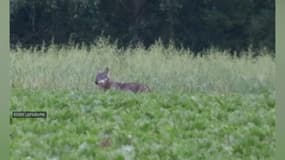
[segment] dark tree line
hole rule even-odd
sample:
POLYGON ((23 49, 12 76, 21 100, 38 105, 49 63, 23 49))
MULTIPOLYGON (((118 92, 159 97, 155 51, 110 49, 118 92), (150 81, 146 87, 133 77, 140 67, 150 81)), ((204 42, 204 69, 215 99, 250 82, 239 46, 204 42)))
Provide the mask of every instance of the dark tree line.
POLYGON ((111 41, 116 41, 120 47, 124 47, 140 43, 147 47, 159 39, 166 45, 170 42, 175 44, 178 47, 190 48, 194 51, 199 51, 213 46, 222 49, 226 49, 239 51, 249 48, 255 49, 266 48, 275 51, 275 0, 39 0, 10 0, 11 45, 12 49, 18 42, 24 47, 40 45, 45 41, 47 45, 52 39, 55 44, 65 44, 72 42, 79 44, 83 43, 87 45, 93 43, 95 39, 102 36, 109 37, 111 41))

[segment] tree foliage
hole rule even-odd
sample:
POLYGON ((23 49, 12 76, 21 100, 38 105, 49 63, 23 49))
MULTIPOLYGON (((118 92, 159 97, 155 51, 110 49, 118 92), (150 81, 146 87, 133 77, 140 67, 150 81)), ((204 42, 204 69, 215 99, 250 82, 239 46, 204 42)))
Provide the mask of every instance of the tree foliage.
POLYGON ((103 36, 109 37, 111 41, 116 41, 120 47, 124 47, 140 43, 147 47, 159 39, 166 45, 173 42, 178 47, 182 47, 189 48, 194 51, 199 51, 213 46, 222 49, 228 49, 234 51, 240 51, 249 48, 255 49, 266 48, 273 50, 275 49, 275 1, 273 0, 208 0, 105 0, 10 0, 11 11, 10 15, 11 31, 11 45, 12 47, 19 42, 24 47, 28 47, 42 44, 44 42, 53 42, 57 44, 66 44, 69 42, 90 44, 99 37, 103 36))

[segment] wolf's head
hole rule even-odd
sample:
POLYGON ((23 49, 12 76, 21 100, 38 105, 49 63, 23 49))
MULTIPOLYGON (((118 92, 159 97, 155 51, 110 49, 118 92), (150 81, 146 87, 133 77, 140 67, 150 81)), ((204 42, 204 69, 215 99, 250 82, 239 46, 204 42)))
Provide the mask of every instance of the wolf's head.
POLYGON ((106 71, 98 72, 96 76, 95 84, 99 86, 103 86, 107 84, 110 79, 109 78, 109 69, 108 67, 104 70, 106 71))

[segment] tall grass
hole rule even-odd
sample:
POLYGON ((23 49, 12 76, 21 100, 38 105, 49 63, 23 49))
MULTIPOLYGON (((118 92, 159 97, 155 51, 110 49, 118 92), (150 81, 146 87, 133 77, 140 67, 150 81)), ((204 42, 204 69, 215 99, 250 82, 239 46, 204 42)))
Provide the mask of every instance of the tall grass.
POLYGON ((11 85, 16 88, 49 89, 65 89, 88 90, 97 90, 94 81, 97 72, 108 66, 111 71, 111 78, 118 81, 128 82, 133 81, 144 83, 149 85, 156 91, 167 91, 174 92, 178 91, 189 92, 230 93, 258 93, 266 91, 272 92, 275 88, 275 63, 273 58, 265 55, 255 58, 249 56, 245 56, 238 58, 233 58, 225 51, 219 51, 214 49, 210 49, 204 53, 208 56, 198 57, 193 57, 190 50, 181 50, 171 47, 165 48, 158 43, 146 50, 142 47, 130 48, 124 50, 120 49, 113 45, 100 42, 91 47, 89 51, 76 47, 64 48, 57 50, 55 46, 48 48, 46 52, 21 49, 12 51, 11 56, 11 85))

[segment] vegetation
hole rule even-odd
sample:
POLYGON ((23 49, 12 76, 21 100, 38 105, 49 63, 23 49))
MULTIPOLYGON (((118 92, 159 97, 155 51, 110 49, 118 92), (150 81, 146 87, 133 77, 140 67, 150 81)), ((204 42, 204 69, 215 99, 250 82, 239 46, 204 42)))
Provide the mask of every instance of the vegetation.
POLYGON ((11 38, 10 70, 12 93, 10 107, 11 111, 46 111, 49 116, 45 119, 32 119, 10 118, 11 130, 10 159, 15 160, 23 159, 64 160, 106 160, 152 160, 156 159, 227 160, 249 160, 264 159, 273 160, 276 147, 275 130, 275 33, 275 7, 274 0, 218 0, 115 0, 10 0, 11 38), (137 94, 115 90, 102 91, 94 84, 96 73, 106 67, 110 68, 112 80, 123 82, 136 82, 146 84, 152 88, 152 92, 137 94))
POLYGON ((268 94, 254 95, 220 95, 164 93, 136 94, 129 92, 117 92, 113 91, 107 92, 63 91, 31 90, 21 90, 17 89, 12 91, 11 110, 48 111, 48 119, 11 119, 11 141, 10 148, 12 152, 10 160, 27 159, 87 160, 100 159, 150 160, 157 159, 211 159, 215 160, 264 159, 273 160, 275 151, 275 98, 268 94))
MULTIPOLYGON (((36 51, 21 49, 11 54, 11 83, 13 87, 18 88, 47 89, 66 89, 90 91, 99 89, 95 85, 95 78, 97 71, 110 67, 111 77, 113 80, 127 82, 138 82, 147 84, 152 87, 154 91, 204 93, 219 93, 224 94, 229 93, 254 94, 258 94, 262 92, 274 92, 275 76, 275 63, 273 58, 266 53, 259 53, 266 55, 253 58, 250 56, 245 56, 238 58, 232 57, 225 51, 220 51, 213 49, 204 52, 202 57, 194 57, 189 50, 180 50, 172 46, 165 48, 158 43, 146 50, 142 47, 138 47, 133 49, 129 48, 126 50, 119 49, 102 40, 92 47, 89 52, 85 49, 79 49, 74 47, 57 50, 55 46, 48 49, 46 53, 36 51)), ((243 53, 246 55, 252 53, 243 53)))
MULTIPOLYGON (((142 47, 130 48, 124 50, 100 40, 96 45, 92 46, 90 50, 74 47, 68 47, 59 49, 55 46, 46 49, 46 52, 20 49, 11 52, 11 82, 12 88, 11 111, 47 111, 48 115, 47 119, 21 119, 11 118, 11 139, 10 144, 12 160, 25 159, 82 160, 105 159, 128 160, 139 159, 190 159, 194 160, 203 159, 229 159, 233 160, 244 159, 266 159, 273 160, 276 147, 275 130, 275 63, 273 58, 266 53, 260 57, 243 56, 239 58, 232 57, 225 51, 210 49, 204 52, 202 56, 194 57, 190 50, 178 49, 173 46, 165 49, 159 42, 146 50, 142 47), (105 92, 98 89, 94 84, 95 76, 98 70, 103 70, 107 65, 111 70, 111 76, 113 80, 130 82, 134 81, 148 84, 153 87, 154 92, 138 94, 112 90, 105 92)), ((242 55, 250 55, 249 52, 242 55)))
POLYGON ((213 46, 221 49, 229 49, 233 51, 241 51, 250 47, 258 50, 264 47, 274 51, 275 45, 275 0, 230 0, 191 0, 115 0, 43 0, 39 1, 35 0, 10 0, 11 22, 11 46, 14 47, 16 43, 21 43, 23 47, 40 45, 45 41, 47 45, 52 41, 57 44, 66 44, 71 41, 77 44, 83 43, 90 44, 99 37, 103 36, 108 37, 113 41, 117 41, 120 47, 124 47, 141 43, 147 47, 153 44, 156 40, 161 39, 163 43, 167 45, 171 40, 177 47, 182 46, 188 48, 196 52, 213 46))

